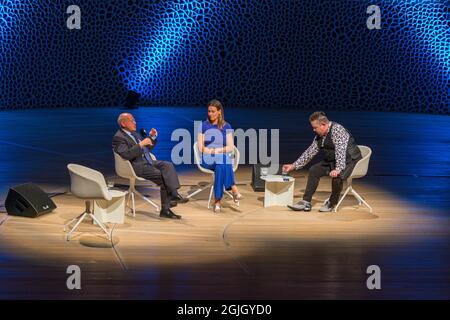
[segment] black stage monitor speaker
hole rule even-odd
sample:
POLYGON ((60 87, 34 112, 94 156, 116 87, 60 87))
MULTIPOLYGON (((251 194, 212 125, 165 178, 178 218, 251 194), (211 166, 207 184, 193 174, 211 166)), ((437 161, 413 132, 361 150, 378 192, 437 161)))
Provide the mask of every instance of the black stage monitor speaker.
POLYGON ((278 165, 275 169, 275 170, 270 171, 270 166, 266 165, 256 164, 253 166, 252 173, 252 180, 251 184, 254 191, 264 191, 265 189, 265 182, 262 178, 261 180, 261 175, 277 175, 281 174, 282 170, 282 167, 278 165))
POLYGON ((46 213, 50 212, 56 208, 55 204, 48 196, 45 192, 36 185, 31 183, 27 183, 10 188, 8 193, 5 204, 6 209, 9 215, 28 217, 36 217, 46 213))

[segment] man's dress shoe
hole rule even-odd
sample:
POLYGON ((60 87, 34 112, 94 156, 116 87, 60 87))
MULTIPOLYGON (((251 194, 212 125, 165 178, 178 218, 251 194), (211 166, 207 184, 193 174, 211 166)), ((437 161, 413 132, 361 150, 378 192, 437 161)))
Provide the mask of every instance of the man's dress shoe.
POLYGON ((176 214, 171 210, 169 209, 165 209, 167 210, 161 210, 160 213, 160 217, 174 219, 181 219, 181 216, 176 214))
POLYGON ((189 199, 185 198, 178 193, 177 195, 171 197, 171 202, 174 201, 172 202, 181 203, 185 203, 189 201, 189 199))

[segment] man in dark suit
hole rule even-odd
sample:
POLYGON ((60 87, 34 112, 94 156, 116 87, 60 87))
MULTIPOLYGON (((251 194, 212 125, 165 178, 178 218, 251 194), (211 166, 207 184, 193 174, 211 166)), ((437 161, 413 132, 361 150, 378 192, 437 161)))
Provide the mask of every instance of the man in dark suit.
POLYGON ((160 186, 161 198, 161 207, 160 216, 179 220, 181 216, 174 213, 170 208, 177 205, 177 203, 184 203, 189 200, 182 197, 178 192, 180 185, 174 165, 171 162, 154 160, 150 156, 150 151, 155 147, 157 131, 153 128, 149 135, 156 137, 154 138, 141 136, 136 130, 136 122, 133 116, 129 113, 121 113, 117 121, 120 129, 114 135, 112 142, 113 150, 123 158, 130 161, 137 176, 144 178, 153 182, 160 186))

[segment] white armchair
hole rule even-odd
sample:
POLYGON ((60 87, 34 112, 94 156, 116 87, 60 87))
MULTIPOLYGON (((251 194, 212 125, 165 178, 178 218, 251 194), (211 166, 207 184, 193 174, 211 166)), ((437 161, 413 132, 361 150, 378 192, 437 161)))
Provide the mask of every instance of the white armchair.
POLYGON ((353 170, 351 174, 347 180, 347 187, 343 195, 334 209, 335 213, 342 202, 349 192, 351 192, 357 200, 359 205, 363 204, 362 203, 368 207, 370 212, 372 213, 372 208, 356 191, 353 187, 352 184, 353 179, 362 178, 367 174, 368 168, 369 163, 372 152, 370 148, 366 146, 358 145, 358 147, 361 151, 362 159, 358 161, 353 170))
MULTIPOLYGON (((145 179, 137 176, 130 162, 130 161, 123 159, 120 155, 113 151, 115 160, 115 168, 116 174, 120 177, 124 178, 129 179, 129 186, 127 204, 127 206, 131 198, 131 206, 133 217, 135 217, 135 194, 141 198, 145 201, 153 206, 159 212, 160 208, 156 203, 136 190, 136 181, 149 181, 145 179)), ((153 154, 149 154, 154 161, 156 158, 153 154)), ((152 186, 156 186, 154 183, 152 186)))
POLYGON ((67 167, 69 171, 71 182, 71 193, 77 197, 85 200, 85 211, 71 221, 64 225, 64 231, 66 231, 70 225, 76 221, 76 223, 67 235, 67 241, 69 241, 72 234, 77 228, 86 216, 90 216, 93 220, 106 234, 110 241, 111 235, 107 229, 103 222, 108 222, 108 218, 101 219, 111 214, 123 222, 125 196, 127 192, 114 190, 108 190, 103 174, 98 171, 92 169, 78 164, 69 164, 67 167), (91 201, 93 205, 93 211, 91 211, 91 201))
MULTIPOLYGON (((194 155, 194 159, 197 166, 200 171, 207 174, 212 175, 212 179, 210 183, 188 195, 187 198, 190 198, 204 190, 210 188, 208 203, 207 207, 210 208, 210 205, 214 188, 214 171, 204 168, 200 165, 201 161, 201 154, 198 148, 198 142, 195 142, 193 146, 194 155)), ((238 148, 234 145, 233 151, 234 155, 233 160, 233 172, 237 171, 239 165, 240 155, 238 148)), ((224 190, 226 194, 233 198, 229 191, 224 190)), ((240 202, 237 202, 238 207, 240 202)))

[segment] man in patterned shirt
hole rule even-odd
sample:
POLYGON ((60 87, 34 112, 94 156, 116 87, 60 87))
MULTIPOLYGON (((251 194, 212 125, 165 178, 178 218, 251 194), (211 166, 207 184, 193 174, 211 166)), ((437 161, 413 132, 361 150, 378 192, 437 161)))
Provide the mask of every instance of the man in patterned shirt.
POLYGON ((287 164, 283 165, 283 172, 301 169, 308 163, 321 151, 324 155, 324 160, 314 165, 309 169, 308 180, 303 199, 293 206, 287 206, 291 209, 297 211, 311 211, 311 203, 312 197, 318 186, 321 177, 329 175, 332 179, 332 192, 330 198, 319 210, 321 212, 330 212, 337 205, 343 186, 343 182, 349 177, 357 162, 362 158, 361 153, 349 131, 339 124, 334 122, 329 121, 324 112, 318 111, 312 114, 309 119, 313 130, 316 134, 312 144, 309 147, 293 164, 287 164))

